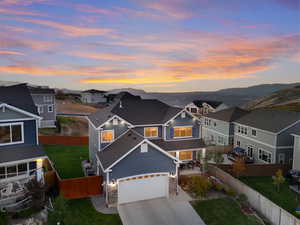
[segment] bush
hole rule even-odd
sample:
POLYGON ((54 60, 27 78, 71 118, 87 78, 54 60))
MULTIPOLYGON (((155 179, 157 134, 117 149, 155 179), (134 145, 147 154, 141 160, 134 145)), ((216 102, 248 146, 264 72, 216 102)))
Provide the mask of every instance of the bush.
POLYGON ((206 177, 204 176, 195 176, 191 178, 191 182, 190 184, 191 190, 195 195, 197 197, 205 197, 210 189, 211 189, 212 185, 211 181, 206 177))
POLYGON ((240 203, 244 203, 248 202, 248 199, 246 195, 244 194, 240 194, 237 198, 237 199, 240 203))
POLYGON ((7 213, 6 213, 0 211, 0 225, 7 225, 8 221, 8 218, 7 213))
POLYGON ((236 191, 233 189, 227 186, 224 188, 225 193, 230 196, 234 196, 233 197, 237 195, 236 191))
POLYGON ((215 190, 220 192, 224 190, 224 186, 223 185, 219 183, 215 183, 214 186, 215 190))

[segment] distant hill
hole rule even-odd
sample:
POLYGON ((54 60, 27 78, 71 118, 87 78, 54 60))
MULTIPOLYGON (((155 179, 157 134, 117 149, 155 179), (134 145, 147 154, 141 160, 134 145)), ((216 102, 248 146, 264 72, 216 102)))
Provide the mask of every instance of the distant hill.
MULTIPOLYGON (((142 89, 124 88, 107 91, 108 93, 115 94, 124 91, 126 91, 134 95, 138 95, 145 99, 158 99, 168 104, 181 107, 197 99, 212 100, 222 101, 231 106, 239 106, 244 105, 249 102, 250 105, 247 104, 246 107, 252 107, 252 104, 256 105, 256 103, 250 103, 254 100, 258 102, 261 97, 266 96, 274 92, 284 89, 292 88, 292 87, 300 85, 300 83, 291 83, 289 84, 264 84, 258 85, 242 88, 235 88, 223 89, 216 91, 182 92, 175 93, 155 92, 146 92, 142 89)), ((82 91, 79 90, 61 89, 55 89, 60 90, 66 93, 78 94, 82 91)), ((18 83, 16 82, 0 81, 0 85, 6 85, 12 83, 18 83)), ((102 90, 100 84, 98 90, 102 90)), ((200 87, 201 89, 204 87, 200 87)))
POLYGON ((289 110, 300 111, 300 85, 280 90, 267 95, 254 100, 244 105, 244 108, 250 109, 250 110, 254 109, 263 108, 269 108, 284 109, 289 110))

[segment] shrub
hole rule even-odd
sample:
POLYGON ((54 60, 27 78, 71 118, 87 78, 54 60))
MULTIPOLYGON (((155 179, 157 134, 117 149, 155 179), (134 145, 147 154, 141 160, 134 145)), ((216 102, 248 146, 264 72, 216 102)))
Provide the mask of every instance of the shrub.
POLYGON ((237 200, 241 203, 246 203, 248 200, 247 196, 244 194, 240 194, 237 198, 237 200))
POLYGON ((227 186, 224 188, 226 194, 230 196, 234 196, 233 197, 237 195, 236 191, 233 189, 227 186))
POLYGON ((215 183, 214 186, 215 190, 220 192, 224 190, 224 186, 223 185, 219 183, 215 183))
POLYGON ((7 213, 6 213, 0 211, 0 225, 7 225, 8 221, 8 218, 7 213))
POLYGON ((190 184, 191 190, 195 195, 197 197, 205 197, 210 189, 211 189, 212 185, 212 184, 208 178, 203 176, 195 176, 191 178, 191 182, 190 184))

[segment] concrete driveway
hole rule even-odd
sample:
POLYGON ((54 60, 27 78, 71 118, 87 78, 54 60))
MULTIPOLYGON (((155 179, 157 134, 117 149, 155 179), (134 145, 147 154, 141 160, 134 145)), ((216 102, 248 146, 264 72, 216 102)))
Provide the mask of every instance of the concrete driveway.
POLYGON ((118 207, 119 214, 124 225, 205 225, 205 224, 193 208, 188 201, 180 201, 172 199, 158 198, 160 199, 156 199, 136 202, 127 204, 123 204, 118 207))

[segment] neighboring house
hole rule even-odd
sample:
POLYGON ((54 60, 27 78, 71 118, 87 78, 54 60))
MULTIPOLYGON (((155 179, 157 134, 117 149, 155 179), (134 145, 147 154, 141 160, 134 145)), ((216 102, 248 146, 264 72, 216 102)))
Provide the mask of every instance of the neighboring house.
POLYGON ((43 182, 43 171, 42 166, 44 158, 47 158, 42 148, 39 144, 38 137, 38 125, 41 118, 38 113, 29 91, 26 85, 15 85, 17 86, 4 87, 0 87, 0 186, 6 183, 17 181, 24 183, 30 179, 36 179, 39 181, 43 182))
POLYGON ((184 109, 172 107, 157 100, 148 99, 144 100, 126 93, 108 107, 100 110, 88 117, 89 121, 89 151, 91 163, 98 174, 103 176, 105 185, 106 201, 108 205, 118 204, 160 197, 167 197, 177 192, 179 163, 183 161, 188 161, 196 159, 196 153, 206 147, 201 139, 200 126, 200 121, 184 109))
POLYGON ((106 92, 105 91, 101 91, 93 89, 89 90, 88 90, 81 92, 81 99, 82 103, 89 104, 93 104, 106 103, 107 101, 107 99, 105 95, 106 92))
POLYGON ((300 171, 300 132, 298 132, 293 134, 294 138, 294 143, 293 160, 293 170, 297 170, 300 171))
POLYGON ((233 107, 227 109, 221 110, 217 112, 211 113, 205 115, 201 118, 202 124, 202 137, 206 144, 222 145, 233 145, 234 141, 234 126, 233 122, 238 119, 245 115, 249 112, 238 107, 233 107))
POLYGON ((234 146, 239 147, 245 151, 249 157, 253 158, 255 162, 262 163, 278 163, 285 164, 292 163, 293 157, 293 146, 294 144, 292 134, 300 131, 300 113, 298 112, 264 109, 252 111, 235 121, 234 146))
POLYGON ((212 112, 216 112, 227 108, 230 106, 228 106, 224 103, 219 101, 201 100, 196 100, 192 102, 185 106, 185 109, 192 113, 196 115, 204 115, 212 112))
POLYGON ((55 90, 47 87, 36 87, 30 86, 29 89, 34 102, 37 108, 39 114, 42 119, 40 122, 40 128, 52 128, 56 127, 56 105, 55 90))

